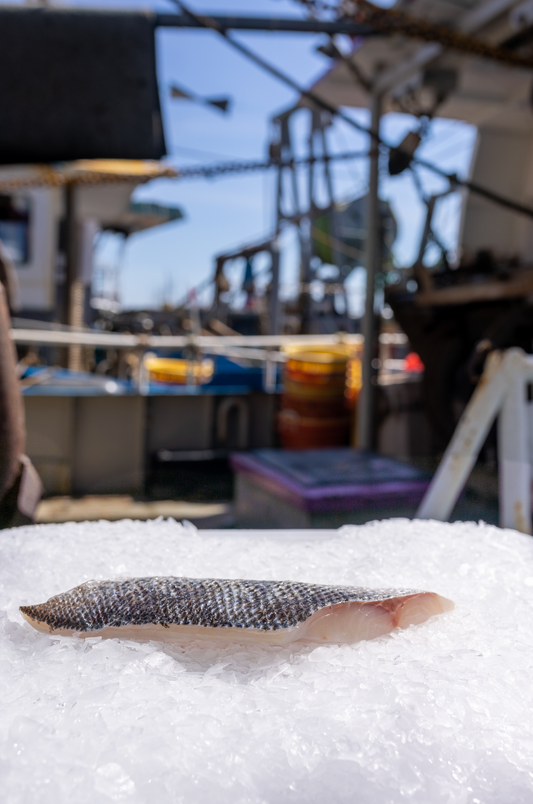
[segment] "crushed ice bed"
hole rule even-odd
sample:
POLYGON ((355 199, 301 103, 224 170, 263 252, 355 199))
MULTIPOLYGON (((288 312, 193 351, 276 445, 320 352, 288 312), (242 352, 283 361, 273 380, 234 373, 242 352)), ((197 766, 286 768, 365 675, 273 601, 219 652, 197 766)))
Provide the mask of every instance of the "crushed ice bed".
POLYGON ((171 521, 67 524, 20 528, 0 533, 0 753, 1 799, 12 804, 38 801, 42 804, 125 802, 256 804, 267 802, 378 804, 401 801, 455 804, 530 803, 533 793, 533 538, 483 525, 391 520, 332 532, 197 532, 171 521), (37 633, 20 616, 17 606, 42 602, 87 580, 145 575, 301 580, 316 583, 428 589, 456 601, 455 611, 385 637, 348 646, 294 644, 286 648, 197 641, 178 645, 91 637, 85 640, 37 633))

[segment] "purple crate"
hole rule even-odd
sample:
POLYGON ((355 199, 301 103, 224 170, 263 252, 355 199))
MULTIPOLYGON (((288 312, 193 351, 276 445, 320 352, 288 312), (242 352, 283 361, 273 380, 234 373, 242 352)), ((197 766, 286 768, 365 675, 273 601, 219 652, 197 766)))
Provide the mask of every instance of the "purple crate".
POLYGON ((356 510, 418 505, 430 482, 429 476, 417 469, 394 459, 368 452, 346 449, 328 450, 259 450, 253 453, 234 453, 230 460, 235 472, 246 475, 258 485, 273 494, 288 501, 302 510, 312 513, 356 510))

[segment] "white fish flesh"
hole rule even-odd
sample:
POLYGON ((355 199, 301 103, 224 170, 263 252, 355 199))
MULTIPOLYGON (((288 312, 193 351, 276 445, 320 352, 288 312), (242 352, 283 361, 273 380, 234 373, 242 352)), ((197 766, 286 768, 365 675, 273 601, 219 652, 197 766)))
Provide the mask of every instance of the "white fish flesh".
POLYGON ((46 603, 19 607, 23 617, 34 627, 45 632, 63 635, 96 636, 169 641, 204 638, 283 645, 299 640, 326 643, 351 643, 388 634, 395 629, 423 623, 432 616, 452 610, 455 604, 435 593, 406 589, 377 589, 309 584, 303 582, 203 579, 168 577, 151 577, 88 582, 51 598, 46 603))

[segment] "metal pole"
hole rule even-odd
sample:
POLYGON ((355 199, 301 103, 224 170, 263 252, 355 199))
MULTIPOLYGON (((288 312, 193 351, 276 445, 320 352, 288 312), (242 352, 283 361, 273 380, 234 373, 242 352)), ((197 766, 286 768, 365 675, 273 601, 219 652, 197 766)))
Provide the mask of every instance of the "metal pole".
MULTIPOLYGON (((68 183, 65 187, 65 256, 66 260, 63 323, 78 328, 83 325, 83 285, 79 278, 79 270, 78 259, 79 255, 77 211, 76 204, 76 186, 68 183)), ((72 344, 69 348, 68 357, 68 368, 72 370, 81 370, 81 346, 72 344)))
POLYGON ((305 217, 301 219, 299 226, 301 254, 300 273, 300 291, 299 304, 301 319, 301 334, 309 334, 311 330, 311 301, 310 286, 312 277, 311 274, 311 218, 305 217))
POLYGON ((375 332, 374 300, 375 296, 375 277, 381 257, 380 250, 379 199, 379 135, 382 101, 381 95, 373 94, 371 98, 371 132, 375 135, 371 139, 369 154, 370 162, 368 200, 367 199, 366 271, 367 277, 365 311, 362 328, 364 343, 362 366, 362 387, 359 395, 357 409, 357 447, 364 449, 371 449, 375 447, 376 370, 371 366, 375 356, 375 346, 378 333, 375 332))
MULTIPOLYGON (((283 173, 284 169, 281 163, 279 164, 277 178, 276 209, 276 237, 271 243, 270 247, 271 259, 271 287, 269 317, 270 319, 270 335, 277 335, 279 330, 280 320, 279 280, 280 260, 280 250, 279 237, 281 226, 281 222, 283 215, 283 173)), ((288 124, 286 120, 280 123, 280 156, 283 161, 285 154, 286 142, 289 138, 288 124)))
POLYGON ((308 334, 311 330, 312 306, 310 288, 312 277, 311 261, 312 253, 312 230, 315 213, 315 202, 314 198, 315 184, 314 145, 317 126, 317 109, 310 108, 310 129, 308 141, 310 162, 309 160, 308 176, 307 213, 301 218, 299 225, 301 252, 300 281, 301 285, 299 303, 301 318, 301 333, 308 334))
POLYGON ((72 286, 76 278, 76 230, 75 189, 73 185, 67 183, 64 188, 64 244, 63 244, 65 263, 65 276, 63 302, 61 312, 61 324, 70 325, 70 313, 72 286))
POLYGON ((277 236, 271 246, 271 273, 270 314, 270 335, 278 335, 280 323, 279 282, 280 256, 279 242, 277 236))

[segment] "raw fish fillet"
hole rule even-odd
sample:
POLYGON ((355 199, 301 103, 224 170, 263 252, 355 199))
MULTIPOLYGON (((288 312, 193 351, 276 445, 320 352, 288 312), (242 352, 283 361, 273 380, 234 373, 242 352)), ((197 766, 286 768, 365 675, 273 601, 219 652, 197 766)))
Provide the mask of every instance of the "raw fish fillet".
POLYGON ((454 609, 452 602, 434 593, 404 589, 373 590, 364 588, 308 584, 303 582, 202 579, 170 577, 149 577, 88 582, 49 599, 45 604, 19 607, 25 619, 38 630, 64 635, 119 637, 129 639, 177 640, 202 637, 283 645, 298 640, 318 642, 351 643, 384 635, 395 629, 425 622, 429 617, 454 609))

